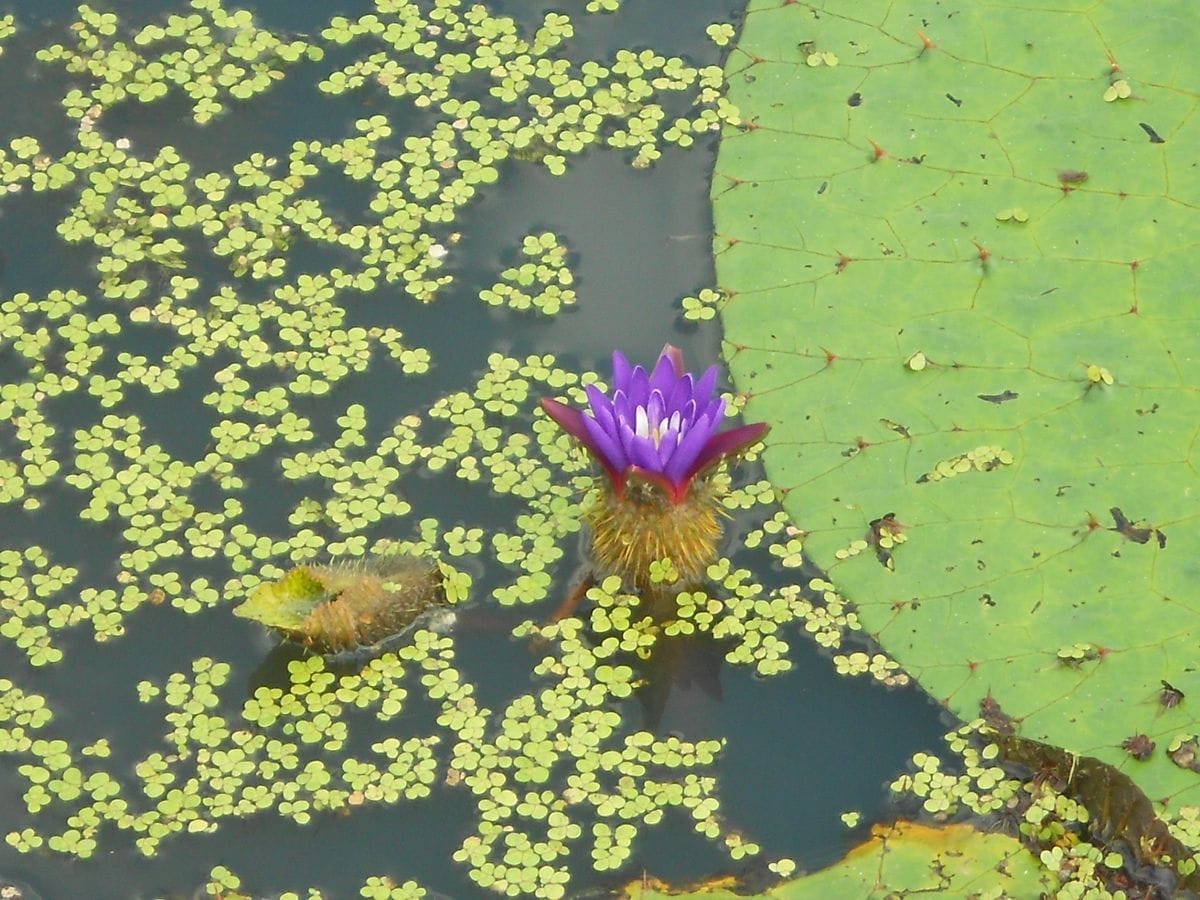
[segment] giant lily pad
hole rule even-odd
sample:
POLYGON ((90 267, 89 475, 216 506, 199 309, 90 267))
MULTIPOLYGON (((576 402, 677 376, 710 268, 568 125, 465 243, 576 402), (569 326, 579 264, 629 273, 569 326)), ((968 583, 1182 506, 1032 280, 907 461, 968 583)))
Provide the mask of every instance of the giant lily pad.
POLYGON ((734 381, 750 396, 747 416, 773 424, 765 462, 813 556, 858 608, 862 623, 936 697, 970 720, 986 697, 1016 721, 1021 734, 1120 766, 1151 797, 1173 808, 1200 802, 1200 778, 1164 751, 1200 730, 1193 708, 1200 691, 1195 659, 1200 620, 1194 596, 1200 527, 1196 504, 1200 310, 1194 299, 1198 180, 1195 56, 1162 51, 1194 16, 1186 2, 1159 3, 1152 20, 1131 0, 1039 8, 1026 4, 940 6, 755 0, 728 66, 732 98, 749 124, 723 140, 714 183, 718 280, 730 297, 722 311, 734 381), (1143 762, 1121 747, 1139 733, 1160 745, 1143 762), (1159 702, 1165 681, 1186 696, 1175 706, 1159 702))
POLYGON ((753 897, 793 900, 834 897, 893 898, 912 896, 1036 897, 1055 887, 1055 879, 1041 868, 1036 859, 1013 838, 997 834, 984 834, 967 825, 959 824, 938 828, 902 821, 893 826, 875 826, 870 838, 837 863, 823 870, 778 885, 765 893, 752 895, 723 889, 718 884, 693 891, 645 890, 637 883, 626 888, 626 896, 638 898, 701 896, 713 900, 753 897))

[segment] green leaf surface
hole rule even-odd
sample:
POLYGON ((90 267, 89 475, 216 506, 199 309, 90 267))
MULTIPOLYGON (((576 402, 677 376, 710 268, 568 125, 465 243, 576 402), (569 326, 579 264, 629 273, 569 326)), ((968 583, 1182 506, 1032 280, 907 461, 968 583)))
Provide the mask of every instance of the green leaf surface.
POLYGON ((1167 51, 1195 18, 1190 3, 1164 1, 1150 18, 1130 0, 1053 6, 753 2, 726 71, 745 125, 723 139, 713 188, 727 355, 736 383, 750 397, 746 416, 773 425, 765 463, 814 559, 857 607, 864 625, 929 692, 969 721, 989 693, 1027 736, 1116 764, 1169 809, 1200 802, 1200 780, 1161 751, 1135 762, 1120 745, 1136 733, 1166 744, 1200 729, 1191 697, 1169 710, 1158 701, 1162 681, 1200 696, 1197 490, 1200 318, 1195 292, 1200 170, 1194 162, 1200 65, 1193 54, 1167 51), (888 533, 895 545, 879 547, 880 521, 890 514, 888 533), (809 64, 812 53, 833 53, 839 64, 809 64), (845 553, 851 542, 866 540, 875 552, 845 553))
POLYGON ((318 571, 306 566, 301 566, 290 571, 282 578, 273 582, 265 582, 256 587, 242 604, 234 608, 233 614, 284 630, 298 631, 317 605, 330 599, 336 592, 336 587, 327 584, 318 571))
POLYGON ((1056 886, 1053 877, 1013 838, 998 834, 984 834, 963 823, 938 828, 902 821, 891 827, 877 827, 866 841, 829 868, 783 883, 761 894, 736 893, 716 885, 685 892, 642 890, 640 884, 627 887, 626 896, 645 899, 699 895, 714 900, 753 897, 780 900, 803 900, 838 897, 885 898, 913 896, 930 897, 1036 897, 1056 886))

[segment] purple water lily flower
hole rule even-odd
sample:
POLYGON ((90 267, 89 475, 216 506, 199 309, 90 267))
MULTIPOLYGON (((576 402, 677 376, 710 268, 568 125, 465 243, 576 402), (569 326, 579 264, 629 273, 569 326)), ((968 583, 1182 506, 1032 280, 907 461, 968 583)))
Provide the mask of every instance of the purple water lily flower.
POLYGON ((714 396, 718 367, 710 367, 698 380, 684 370, 681 350, 667 343, 651 373, 640 366, 633 367, 619 350, 613 353, 613 388, 608 396, 593 385, 586 386, 590 412, 582 412, 550 398, 542 398, 542 407, 563 429, 581 442, 606 472, 618 497, 623 495, 628 478, 639 478, 658 484, 676 505, 685 499, 696 476, 726 457, 742 450, 761 439, 769 428, 765 423, 751 424, 718 433, 725 411, 725 400, 714 396))

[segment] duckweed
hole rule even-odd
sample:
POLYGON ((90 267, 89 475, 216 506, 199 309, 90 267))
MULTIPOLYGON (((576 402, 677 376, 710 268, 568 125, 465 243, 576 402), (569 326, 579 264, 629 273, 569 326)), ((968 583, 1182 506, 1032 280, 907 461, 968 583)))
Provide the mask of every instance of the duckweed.
POLYGON ((92 88, 72 90, 63 101, 67 114, 91 124, 108 108, 130 97, 147 104, 167 96, 173 86, 179 86, 193 103, 193 118, 202 124, 221 112, 230 99, 245 101, 269 88, 273 82, 283 77, 283 67, 307 58, 316 61, 323 55, 321 48, 298 40, 285 43, 268 32, 254 26, 251 14, 244 10, 227 13, 218 0, 191 0, 192 13, 185 15, 171 14, 164 24, 148 24, 133 34, 131 42, 116 38, 122 27, 116 14, 80 5, 75 48, 55 44, 38 53, 39 60, 62 64, 69 73, 88 76, 92 88))
MULTIPOLYGON (((90 571, 31 542, 0 548, 0 636, 38 666, 67 662, 63 633, 86 626, 99 642, 117 639, 163 609, 191 615, 239 602, 288 572, 399 554, 436 557, 447 602, 526 606, 547 600, 562 582, 591 481, 586 459, 536 407, 541 395, 582 396, 597 374, 564 369, 552 355, 491 356, 447 394, 389 415, 354 397, 360 375, 387 372, 407 386, 440 362, 400 330, 391 293, 430 303, 455 279, 462 215, 512 166, 537 165, 562 175, 583 152, 608 147, 639 168, 736 120, 719 69, 646 50, 621 49, 605 60, 579 60, 566 51, 573 20, 551 11, 530 31, 480 6, 445 0, 428 10, 385 0, 360 18, 333 17, 318 34, 290 40, 261 29, 250 12, 192 0, 186 12, 139 25, 85 5, 68 41, 42 49, 37 59, 64 70, 71 84, 61 103, 73 126, 67 148, 57 157, 34 136, 16 136, 0 149, 0 185, 54 196, 64 211, 55 228, 67 251, 92 261, 85 282, 0 299, 0 343, 18 374, 0 388, 6 442, 0 461, 0 500, 15 516, 66 497, 78 512, 78 534, 109 542, 113 572, 90 571), (183 141, 149 147, 115 131, 123 118, 152 115, 171 97, 186 104, 196 124, 228 114, 302 69, 319 70, 325 96, 364 107, 345 134, 203 165, 183 141), (488 491, 508 502, 506 522, 438 521, 408 496, 415 478, 488 491), (191 445, 163 431, 162 410, 179 403, 201 437, 191 445), (283 518, 272 522, 257 506, 264 471, 275 471, 283 518), (334 208, 330 184, 364 199, 358 208, 334 208), (84 411, 67 427, 57 420, 62 399, 84 411), (336 48, 346 65, 322 70, 325 52, 336 48), (486 560, 487 596, 475 583, 486 560)), ((718 561, 703 588, 683 593, 665 616, 609 580, 589 590, 584 612, 544 627, 527 621, 515 634, 538 649, 534 689, 490 710, 456 665, 454 635, 419 626, 350 673, 315 655, 291 661, 284 683, 238 693, 249 661, 202 657, 176 672, 150 675, 126 690, 161 721, 161 746, 129 747, 120 734, 99 734, 75 749, 60 736, 47 698, 0 678, 0 753, 10 756, 30 819, 8 824, 12 847, 90 858, 117 832, 150 856, 165 842, 217 831, 232 817, 279 816, 305 827, 369 804, 419 803, 442 786, 470 793, 478 819, 454 856, 478 885, 499 893, 563 897, 579 861, 605 872, 627 865, 640 833, 670 817, 687 823, 739 861, 759 848, 724 825, 718 795, 719 740, 684 741, 631 729, 622 714, 660 640, 704 633, 729 642, 728 659, 767 675, 786 670, 793 622, 832 652, 859 628, 854 612, 827 581, 767 589, 731 559, 718 561), (439 711, 431 733, 393 733, 415 696, 439 711)), ((550 317, 587 300, 574 279, 570 235, 539 230, 523 235, 514 263, 497 272, 481 303, 550 317)), ((746 546, 761 547, 787 571, 803 562, 802 536, 777 511, 769 483, 735 486, 724 502, 750 522, 746 546)), ((906 678, 886 657, 856 649, 834 658, 838 667, 896 685, 906 678)), ((362 897, 420 897, 424 889, 379 875, 364 881, 362 897)), ((723 298, 711 288, 681 302, 687 319, 711 320, 723 298)), ((227 896, 244 889, 237 875, 214 867, 206 891, 227 896)), ((671 560, 655 560, 650 582, 670 586, 677 578, 671 560)), ((601 0, 587 11, 614 12, 617 1, 601 0)), ((730 26, 713 26, 713 41, 729 40, 730 26)), ((17 26, 0 17, 0 41, 17 26)))
POLYGON ((503 305, 515 310, 535 309, 545 315, 554 315, 564 307, 576 303, 576 294, 572 286, 575 277, 566 265, 567 249, 559 243, 557 236, 550 232, 525 235, 520 252, 527 261, 519 266, 506 269, 501 273, 501 280, 491 287, 480 292, 480 299, 492 306, 503 305))

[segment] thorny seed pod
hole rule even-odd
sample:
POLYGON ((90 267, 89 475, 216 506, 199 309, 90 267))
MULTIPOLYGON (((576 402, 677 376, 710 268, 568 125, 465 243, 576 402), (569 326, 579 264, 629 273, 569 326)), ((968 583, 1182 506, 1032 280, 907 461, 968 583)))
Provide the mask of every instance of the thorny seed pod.
POLYGON ((369 647, 410 627, 424 612, 447 604, 441 568, 438 562, 414 556, 391 555, 364 562, 344 562, 294 567, 280 580, 259 585, 235 611, 235 615, 256 620, 283 633, 286 637, 325 655, 369 647))

